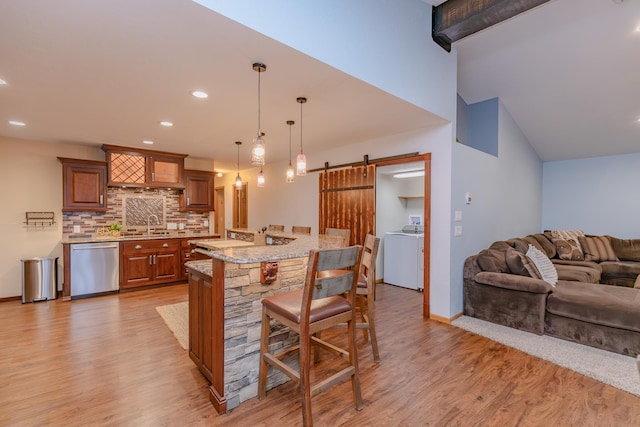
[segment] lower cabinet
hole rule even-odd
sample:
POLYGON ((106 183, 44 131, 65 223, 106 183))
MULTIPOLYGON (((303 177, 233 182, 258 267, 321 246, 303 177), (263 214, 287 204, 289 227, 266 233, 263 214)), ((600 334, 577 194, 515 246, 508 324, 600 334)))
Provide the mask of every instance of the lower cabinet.
MULTIPOLYGON (((206 255, 195 251, 196 245, 192 244, 192 245, 189 244, 189 240, 195 240, 188 238, 184 238, 181 243, 181 279, 186 281, 188 278, 188 267, 185 266, 185 263, 189 261, 201 260, 211 258, 206 255)), ((205 236, 205 237, 194 239, 197 240, 213 239, 213 236, 205 236)))
POLYGON ((189 269, 189 357, 209 382, 209 398, 218 413, 226 413, 226 401, 224 394, 224 262, 217 259, 212 259, 212 275, 209 276, 193 269, 189 269))
POLYGON ((176 282, 182 280, 181 255, 180 239, 162 239, 160 240, 144 240, 121 243, 120 254, 120 290, 176 282))

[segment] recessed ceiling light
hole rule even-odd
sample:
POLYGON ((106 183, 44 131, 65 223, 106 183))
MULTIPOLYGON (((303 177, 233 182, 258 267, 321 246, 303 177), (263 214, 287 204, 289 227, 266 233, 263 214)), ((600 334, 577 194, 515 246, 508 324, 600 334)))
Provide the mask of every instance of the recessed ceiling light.
POLYGON ((167 127, 172 127, 173 125, 173 123, 168 121, 159 121, 160 125, 167 127))
POLYGON ((199 98, 203 98, 203 99, 208 97, 208 95, 206 92, 198 90, 195 90, 190 93, 195 97, 199 98))
POLYGON ((223 173, 221 172, 217 172, 216 175, 218 177, 222 177, 223 175, 223 173))
POLYGON ((142 140, 143 144, 149 145, 153 145, 154 143, 153 141, 149 140, 143 140, 143 142, 142 140))
POLYGON ((8 120, 9 124, 16 126, 26 126, 26 123, 24 122, 12 120, 8 120))
POLYGON ((7 83, 6 81, 0 78, 0 85, 6 85, 7 83))

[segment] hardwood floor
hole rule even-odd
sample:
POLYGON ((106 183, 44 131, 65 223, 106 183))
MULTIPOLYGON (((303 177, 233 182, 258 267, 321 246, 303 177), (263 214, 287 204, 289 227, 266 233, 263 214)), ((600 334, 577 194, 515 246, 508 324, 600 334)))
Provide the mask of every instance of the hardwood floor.
MULTIPOLYGON (((208 400, 207 384, 157 313, 154 307, 187 300, 187 285, 169 287, 69 302, 59 300, 23 305, 18 301, 0 302, 0 426, 66 425, 161 426, 214 425, 252 426, 292 426, 301 424, 300 400, 295 385, 290 382, 268 392, 265 400, 250 399, 226 415, 217 415, 208 400)), ((448 325, 423 319, 421 315, 421 293, 388 285, 379 285, 377 297, 378 334, 381 362, 374 365, 370 345, 359 336, 359 354, 364 410, 353 410, 349 381, 312 398, 315 425, 426 426, 609 426, 639 425, 640 421, 640 398, 552 364, 448 325)), ((334 365, 328 353, 323 353, 318 370, 331 371, 334 365)))

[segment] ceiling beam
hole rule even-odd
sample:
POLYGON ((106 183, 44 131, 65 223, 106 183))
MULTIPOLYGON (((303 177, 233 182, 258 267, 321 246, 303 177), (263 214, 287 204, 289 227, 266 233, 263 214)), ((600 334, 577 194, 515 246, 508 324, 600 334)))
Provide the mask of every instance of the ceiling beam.
POLYGON ((433 6, 432 13, 432 39, 450 53, 452 43, 477 32, 549 1, 550 0, 448 0, 437 6, 433 6))

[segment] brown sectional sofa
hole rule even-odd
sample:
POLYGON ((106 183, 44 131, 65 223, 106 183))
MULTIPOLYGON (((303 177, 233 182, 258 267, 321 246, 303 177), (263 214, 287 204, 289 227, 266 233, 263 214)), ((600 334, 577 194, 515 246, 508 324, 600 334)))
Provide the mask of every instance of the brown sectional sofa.
POLYGON ((640 354, 640 239, 625 240, 607 236, 587 236, 581 240, 584 259, 578 259, 581 255, 574 251, 571 255, 549 231, 524 237, 495 242, 487 249, 466 259, 464 269, 464 314, 488 321, 541 335, 545 334, 599 348, 635 357, 640 354), (542 251, 553 263, 558 273, 558 283, 553 286, 539 277, 539 271, 527 272, 528 257, 524 256, 530 244, 542 251), (594 249, 593 242, 597 242, 598 248, 594 249))

